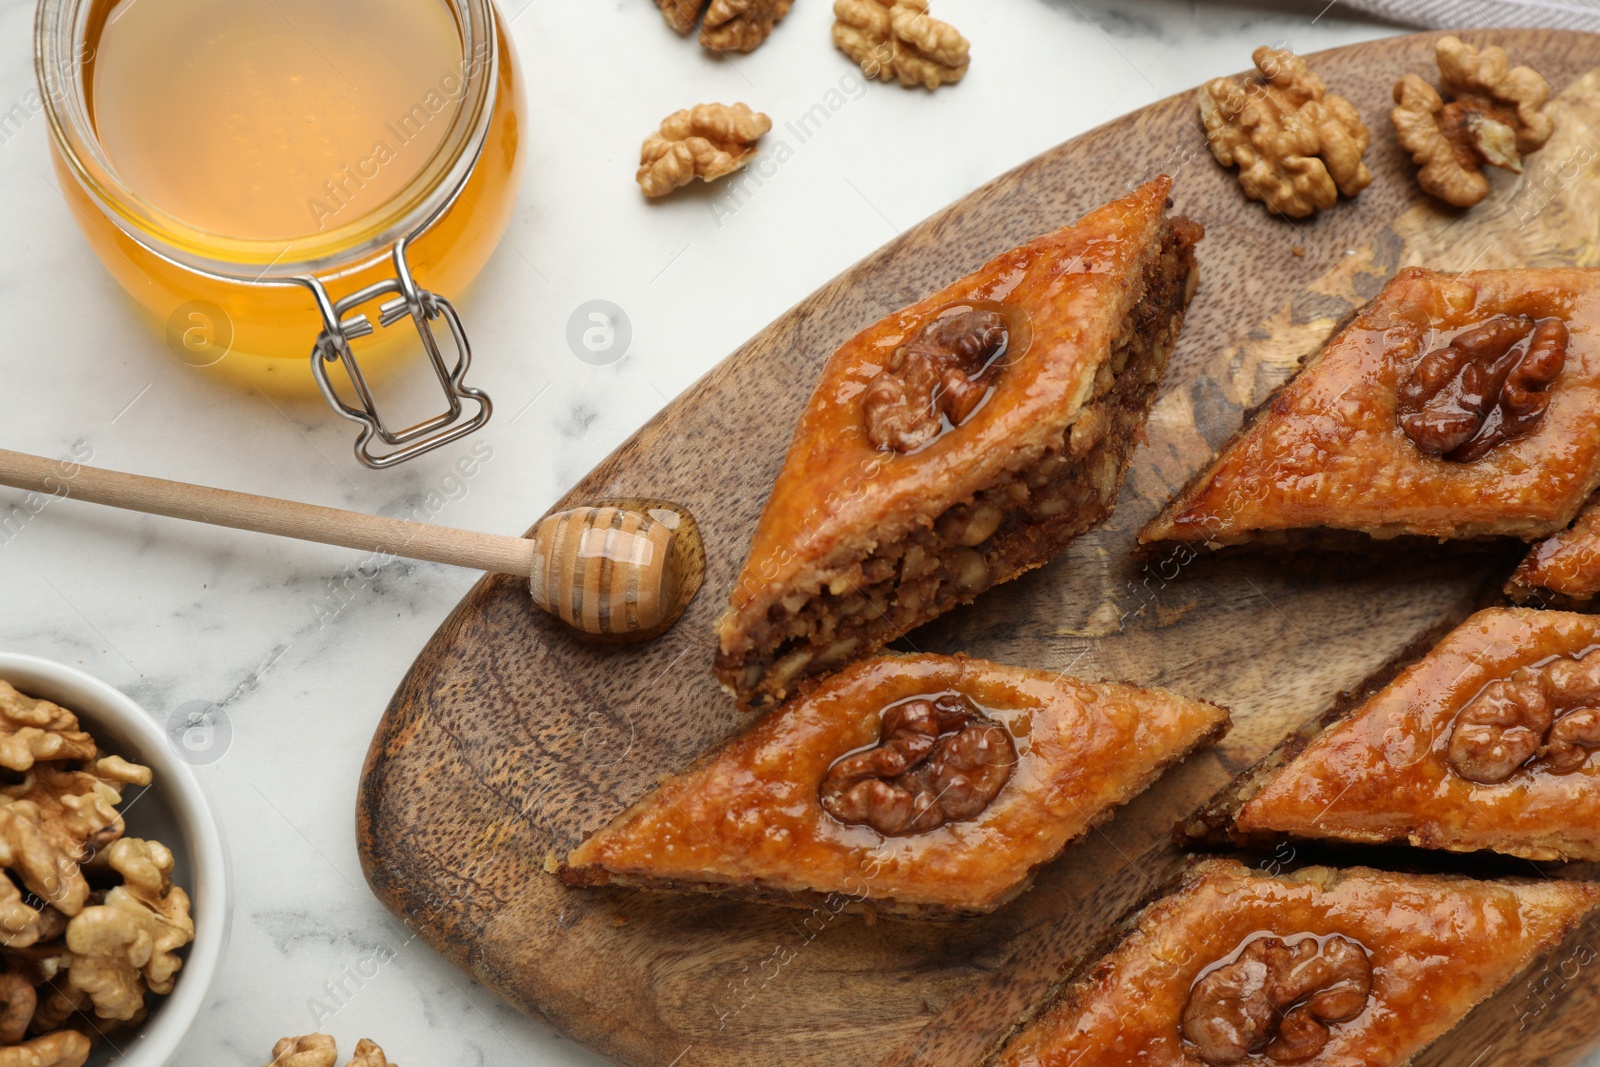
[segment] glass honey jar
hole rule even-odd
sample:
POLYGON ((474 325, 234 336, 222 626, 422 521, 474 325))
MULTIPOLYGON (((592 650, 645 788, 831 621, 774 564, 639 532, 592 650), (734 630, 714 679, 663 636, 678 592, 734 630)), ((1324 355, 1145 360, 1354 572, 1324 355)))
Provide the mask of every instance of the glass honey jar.
POLYGON ((167 327, 169 340, 197 365, 228 358, 234 373, 310 357, 314 381, 336 412, 362 425, 355 452, 368 467, 385 468, 466 435, 485 424, 493 408, 486 394, 465 384, 471 353, 460 318, 445 295, 462 290, 488 261, 510 218, 521 175, 523 91, 514 52, 491 0, 39 0, 34 57, 61 190, 98 258, 132 297, 167 327), (447 400, 444 412, 401 430, 386 424, 373 397, 373 381, 418 340, 447 400))

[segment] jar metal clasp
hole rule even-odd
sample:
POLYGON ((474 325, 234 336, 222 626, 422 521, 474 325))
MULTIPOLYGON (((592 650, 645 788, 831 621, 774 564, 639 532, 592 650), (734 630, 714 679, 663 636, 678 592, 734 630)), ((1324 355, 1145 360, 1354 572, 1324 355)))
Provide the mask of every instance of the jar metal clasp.
POLYGON ((310 275, 295 279, 313 292, 325 324, 312 349, 311 369, 324 398, 340 414, 363 425, 355 446, 356 457, 368 468, 383 470, 469 435, 488 423, 493 409, 489 395, 464 383, 471 361, 471 348, 459 315, 448 300, 417 285, 406 260, 410 236, 398 239, 391 253, 396 277, 367 286, 341 299, 334 301, 320 281, 310 275), (392 430, 381 416, 369 384, 350 345, 351 340, 373 334, 374 328, 367 314, 354 311, 358 307, 392 293, 394 297, 379 306, 379 322, 386 328, 409 316, 413 322, 446 401, 447 410, 404 429, 392 430), (354 406, 336 390, 328 372, 334 363, 342 364, 355 392, 354 406), (456 352, 453 364, 448 362, 431 323, 441 319, 448 328, 456 352), (462 401, 473 401, 477 410, 468 416, 462 401), (388 450, 375 451, 377 441, 388 450))

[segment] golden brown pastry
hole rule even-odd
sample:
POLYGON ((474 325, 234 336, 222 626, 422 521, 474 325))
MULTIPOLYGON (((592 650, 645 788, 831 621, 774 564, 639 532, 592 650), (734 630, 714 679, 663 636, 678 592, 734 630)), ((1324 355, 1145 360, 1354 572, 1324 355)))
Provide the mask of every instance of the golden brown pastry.
POLYGON ((1536 860, 1600 860, 1600 764, 1589 757, 1600 744, 1600 651, 1600 618, 1564 612, 1496 607, 1475 614, 1386 686, 1326 729, 1279 769, 1251 773, 1233 824, 1240 835, 1277 834, 1365 843, 1396 843, 1461 852, 1488 850, 1536 860))
POLYGON ((1352 531, 1378 538, 1412 535, 1441 539, 1510 536, 1532 541, 1567 527, 1600 478, 1600 271, 1589 269, 1487 271, 1455 275, 1408 267, 1395 277, 1140 534, 1141 543, 1184 541, 1218 546, 1254 540, 1283 541, 1314 531, 1352 531))
POLYGON ((1227 859, 1197 863, 1183 887, 1138 914, 1132 929, 1110 954, 1073 979, 989 1061, 990 1067, 1209 1067, 1213 1065, 1294 1063, 1311 1067, 1400 1067, 1455 1026, 1465 1015, 1563 940, 1600 902, 1600 885, 1562 881, 1486 882, 1457 877, 1402 875, 1364 869, 1309 868, 1277 877, 1227 859))
POLYGON ((773 713, 660 786, 572 851, 560 876, 572 885, 624 885, 676 891, 715 893, 801 907, 827 906, 909 917, 946 917, 991 912, 1025 890, 1034 870, 1151 784, 1164 768, 1227 730, 1226 711, 1165 692, 1115 684, 1090 684, 1053 672, 1025 670, 963 657, 917 656, 879 658, 856 665, 773 713))
POLYGON ((1600 495, 1590 499, 1572 525, 1533 547, 1514 573, 1506 588, 1507 594, 1520 603, 1538 606, 1560 606, 1583 607, 1590 605, 1600 593, 1600 495))
POLYGON ((780 703, 805 677, 838 669, 998 583, 1036 567, 1109 514, 1174 345, 1197 274, 1192 248, 1203 232, 1189 220, 1164 217, 1170 180, 1164 177, 1054 233, 999 257, 981 270, 857 335, 830 358, 800 422, 719 630, 718 678, 748 707, 780 703))

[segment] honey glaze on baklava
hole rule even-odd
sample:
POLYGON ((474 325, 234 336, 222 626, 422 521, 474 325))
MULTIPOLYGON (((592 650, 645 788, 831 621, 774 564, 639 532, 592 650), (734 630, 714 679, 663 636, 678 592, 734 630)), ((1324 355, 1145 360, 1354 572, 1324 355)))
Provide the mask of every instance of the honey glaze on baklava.
POLYGON ((1600 885, 1580 882, 1515 880, 1489 882, 1459 877, 1394 874, 1375 870, 1314 867, 1283 875, 1265 874, 1230 859, 1197 862, 1180 888, 1141 911, 1111 953, 1070 978, 987 1062, 985 1067, 1078 1067, 1135 1064, 1147 1067, 1301 1064, 1311 1067, 1400 1067, 1434 1043, 1484 1001, 1561 943, 1600 902, 1600 885))
POLYGON ((1132 449, 1155 397, 1198 277, 1194 248, 1204 231, 1190 220, 1166 215, 1170 181, 1163 177, 1043 238, 1001 255, 974 274, 864 330, 831 356, 803 414, 720 626, 717 677, 748 708, 774 707, 808 678, 837 670, 983 591, 1042 564, 1074 538, 1105 520, 1114 506, 1132 449))
POLYGON ((1533 546, 1507 584, 1506 592, 1514 601, 1532 606, 1588 608, 1600 594, 1600 496, 1591 497, 1570 527, 1533 546))
POLYGON ((960 656, 883 656, 857 664, 768 715, 647 795, 572 851, 559 874, 572 886, 612 885, 721 895, 807 908, 825 900, 844 909, 907 917, 946 918, 991 912, 1026 889, 1036 869, 1153 782, 1165 768, 1227 730, 1226 711, 1161 690, 1082 682, 1055 672, 1024 670, 960 656))
POLYGON ((1245 793, 1233 823, 1240 834, 1277 834, 1365 843, 1398 843, 1454 851, 1489 850, 1535 860, 1600 860, 1600 658, 1600 618, 1567 612, 1503 608, 1477 612, 1383 689, 1331 725, 1277 772, 1260 775, 1245 793))
POLYGON ((1215 546, 1251 541, 1292 542, 1318 532, 1335 531, 1387 538, 1408 535, 1444 540, 1503 536, 1534 540, 1566 528, 1600 479, 1600 271, 1589 269, 1483 271, 1456 275, 1408 267, 1313 358, 1140 534, 1142 544, 1189 540, 1215 546))

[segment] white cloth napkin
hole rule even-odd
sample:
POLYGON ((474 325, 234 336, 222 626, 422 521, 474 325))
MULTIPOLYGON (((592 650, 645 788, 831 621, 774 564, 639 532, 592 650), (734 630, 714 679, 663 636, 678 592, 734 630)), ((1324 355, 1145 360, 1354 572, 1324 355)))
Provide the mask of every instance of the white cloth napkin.
POLYGON ((1405 24, 1435 28, 1545 27, 1563 29, 1600 31, 1600 0, 1336 0, 1340 5, 1405 24))

